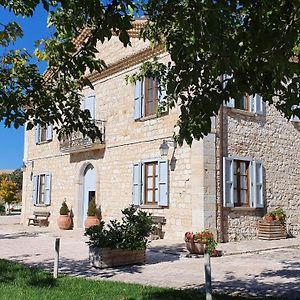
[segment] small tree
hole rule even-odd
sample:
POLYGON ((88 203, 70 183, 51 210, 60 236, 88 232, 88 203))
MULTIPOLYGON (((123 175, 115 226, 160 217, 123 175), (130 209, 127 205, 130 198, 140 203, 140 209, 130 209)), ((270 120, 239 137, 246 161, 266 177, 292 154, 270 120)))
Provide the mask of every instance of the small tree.
POLYGON ((65 201, 62 203, 62 205, 60 209, 60 215, 68 215, 68 214, 70 211, 65 201))
POLYGON ((87 216, 96 216, 97 214, 97 209, 95 199, 95 197, 92 197, 92 198, 89 202, 87 214, 87 216))
POLYGON ((18 191, 17 184, 14 182, 5 178, 0 183, 0 199, 1 197, 3 201, 9 204, 13 203, 14 202, 19 202, 21 198, 17 197, 18 193, 18 191))

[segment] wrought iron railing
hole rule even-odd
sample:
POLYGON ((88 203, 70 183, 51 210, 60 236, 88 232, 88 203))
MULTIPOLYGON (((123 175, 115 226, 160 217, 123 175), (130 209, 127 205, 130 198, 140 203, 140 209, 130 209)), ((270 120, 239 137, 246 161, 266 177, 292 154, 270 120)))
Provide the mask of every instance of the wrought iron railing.
POLYGON ((99 129, 101 133, 101 138, 96 138, 93 142, 92 139, 87 136, 82 136, 84 135, 80 132, 75 132, 71 134, 72 135, 68 137, 60 142, 60 150, 63 152, 67 153, 76 152, 80 152, 85 150, 92 149, 102 148, 105 143, 105 125, 106 121, 98 120, 94 120, 95 124, 99 129))

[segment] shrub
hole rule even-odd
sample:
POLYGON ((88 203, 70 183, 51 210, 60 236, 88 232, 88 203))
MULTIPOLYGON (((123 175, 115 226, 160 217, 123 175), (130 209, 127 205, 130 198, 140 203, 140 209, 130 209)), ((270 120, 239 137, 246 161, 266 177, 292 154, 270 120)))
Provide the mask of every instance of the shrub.
POLYGON ((151 233, 153 222, 150 214, 136 209, 132 204, 130 207, 126 208, 122 211, 123 216, 121 222, 117 220, 111 220, 109 224, 105 225, 104 221, 97 225, 90 228, 86 229, 85 235, 89 237, 88 245, 103 248, 119 249, 138 250, 145 249, 148 243, 148 238, 151 233))
POLYGON ((68 214, 70 211, 66 203, 66 202, 65 200, 62 204, 61 208, 60 209, 60 215, 68 215, 68 214))
POLYGON ((93 197, 89 202, 88 207, 87 216, 96 216, 96 212, 97 210, 96 206, 95 197, 93 197))

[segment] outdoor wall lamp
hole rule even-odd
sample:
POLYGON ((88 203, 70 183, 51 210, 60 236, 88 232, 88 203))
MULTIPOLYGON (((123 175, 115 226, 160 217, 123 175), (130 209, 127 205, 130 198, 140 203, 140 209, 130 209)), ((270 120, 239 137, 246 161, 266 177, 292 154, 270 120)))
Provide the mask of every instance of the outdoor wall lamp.
POLYGON ((168 154, 169 148, 170 146, 174 148, 173 155, 171 156, 174 156, 174 153, 177 146, 176 141, 172 140, 163 140, 163 141, 159 148, 161 157, 167 156, 168 154))

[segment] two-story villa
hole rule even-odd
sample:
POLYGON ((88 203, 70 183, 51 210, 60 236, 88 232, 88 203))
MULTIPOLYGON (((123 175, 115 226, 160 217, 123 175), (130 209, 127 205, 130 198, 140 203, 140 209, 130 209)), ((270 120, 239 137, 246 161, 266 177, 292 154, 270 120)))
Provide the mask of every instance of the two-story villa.
POLYGON ((142 62, 154 56, 166 63, 169 58, 162 48, 151 49, 150 44, 137 39, 139 25, 137 21, 135 29, 131 31, 132 47, 124 48, 115 36, 99 48, 99 55, 107 64, 108 68, 100 74, 96 73, 89 76, 95 89, 85 88, 84 108, 89 110, 103 134, 103 141, 92 142, 78 133, 59 143, 50 125, 47 129, 37 128, 25 134, 23 201, 22 222, 27 225, 27 219, 35 210, 50 211, 50 228, 57 228, 56 222, 61 204, 65 200, 74 213, 74 227, 83 227, 89 200, 94 196, 101 207, 103 219, 120 218, 122 209, 132 203, 158 216, 163 216, 167 219, 163 229, 167 238, 182 238, 185 231, 197 231, 209 228, 218 233, 221 240, 228 241, 255 238, 258 219, 268 210, 280 206, 286 211, 288 229, 295 234, 300 233, 300 141, 299 120, 287 121, 272 106, 264 105, 260 96, 246 97, 240 101, 233 100, 221 109, 214 123, 211 134, 199 141, 194 141, 192 146, 177 147, 172 138, 178 115, 178 109, 169 110, 157 116, 157 106, 161 96, 158 91, 156 80, 145 78, 134 86, 126 83, 125 76, 135 73, 142 62))

